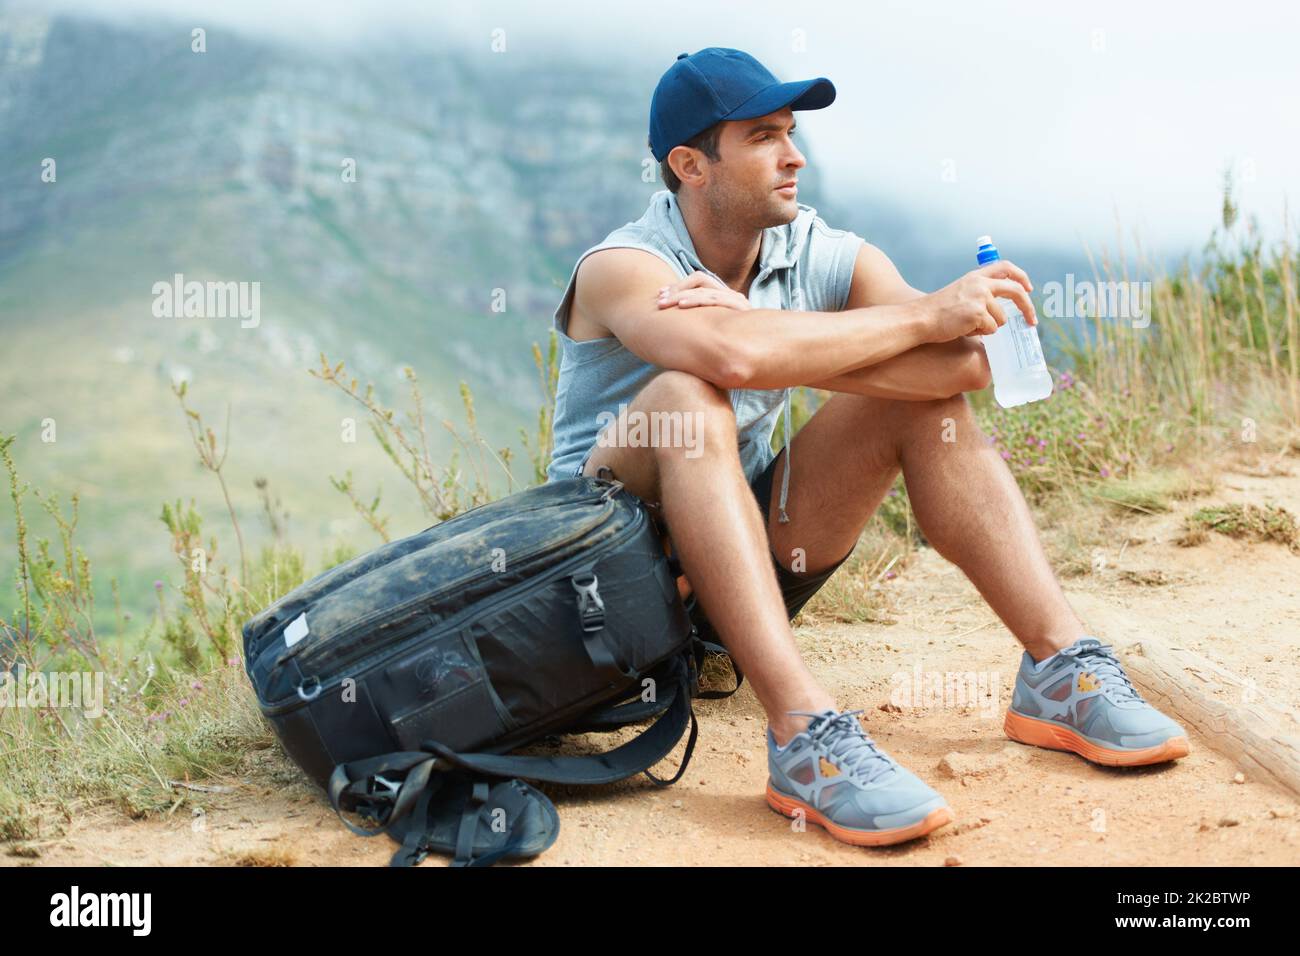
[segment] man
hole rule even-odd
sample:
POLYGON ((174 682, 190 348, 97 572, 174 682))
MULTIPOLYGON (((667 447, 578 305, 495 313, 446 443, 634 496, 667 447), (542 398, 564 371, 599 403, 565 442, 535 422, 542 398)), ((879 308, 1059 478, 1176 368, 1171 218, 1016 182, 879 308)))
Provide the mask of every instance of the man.
POLYGON ((801 813, 841 840, 860 845, 887 845, 923 835, 953 819, 945 799, 877 747, 851 711, 841 711, 800 659, 789 621, 846 558, 901 469, 919 525, 939 553, 959 566, 1025 649, 1004 729, 1011 738, 1113 765, 1152 764, 1188 754, 1185 731, 1140 698, 1109 647, 1085 634, 1046 561, 1031 515, 1006 465, 981 433, 963 393, 988 386, 990 373, 979 339, 1006 322, 996 296, 1012 300, 1034 322, 1029 278, 1011 262, 991 263, 928 296, 908 286, 886 255, 851 232, 832 229, 796 198, 798 172, 806 163, 794 142, 795 111, 829 107, 836 91, 827 78, 782 84, 751 56, 736 49, 708 48, 679 58, 659 81, 651 102, 649 145, 666 183, 640 220, 623 226, 581 256, 554 319, 563 347, 555 423, 555 449, 547 477, 613 476, 658 512, 690 586, 688 606, 701 631, 719 639, 744 671, 768 717, 769 805, 786 816, 801 813), (788 390, 802 384, 834 394, 791 440, 788 390), (770 440, 783 407, 785 447, 773 456, 770 440), (674 422, 668 441, 652 422, 674 422))

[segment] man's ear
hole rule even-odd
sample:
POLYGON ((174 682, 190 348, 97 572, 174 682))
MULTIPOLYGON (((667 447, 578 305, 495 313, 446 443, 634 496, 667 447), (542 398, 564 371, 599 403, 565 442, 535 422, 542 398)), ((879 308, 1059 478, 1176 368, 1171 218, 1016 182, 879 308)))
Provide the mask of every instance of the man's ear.
POLYGON ((682 183, 695 182, 702 178, 705 174, 700 158, 702 154, 692 148, 684 146, 677 146, 672 149, 666 158, 677 177, 682 183))

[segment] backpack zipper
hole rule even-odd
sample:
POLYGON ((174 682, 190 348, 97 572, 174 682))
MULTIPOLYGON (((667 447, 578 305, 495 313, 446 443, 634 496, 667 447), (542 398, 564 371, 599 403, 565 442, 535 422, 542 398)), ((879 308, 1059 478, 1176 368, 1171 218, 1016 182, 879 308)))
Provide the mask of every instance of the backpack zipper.
MULTIPOLYGON (((519 511, 511 512, 514 516, 530 514, 540 511, 580 503, 589 498, 591 492, 585 489, 573 495, 564 497, 556 501, 519 511)), ((256 619, 266 617, 279 611, 284 614, 284 624, 296 617, 310 602, 300 600, 290 604, 286 604, 282 601, 260 612, 256 619)), ((284 628, 273 626, 258 636, 253 638, 250 659, 257 658, 269 643, 280 638, 284 628)), ((306 587, 319 582, 323 585, 326 578, 344 566, 340 566, 321 573, 302 586, 306 587)), ((490 507, 498 502, 488 502, 458 516, 464 517, 490 507)), ((622 489, 622 485, 620 481, 617 488, 607 489, 602 496, 602 501, 608 501, 611 495, 622 489)), ((364 573, 348 579, 345 584, 356 580, 385 566, 389 561, 364 573)), ((440 525, 433 525, 416 534, 426 533, 440 525)), ((310 600, 314 601, 320 595, 316 595, 310 600)), ((400 556, 391 560, 400 560, 400 556)))
MULTIPOLYGON (((414 636, 369 654, 362 654, 355 658, 332 662, 333 667, 350 667, 355 673, 340 676, 326 685, 319 685, 317 692, 310 697, 303 697, 300 693, 281 702, 262 706, 263 713, 269 716, 281 714, 316 699, 327 691, 340 687, 346 678, 359 679, 379 660, 397 656, 415 644, 435 639, 448 631, 465 627, 481 616, 491 613, 500 605, 515 597, 509 588, 443 621, 432 631, 421 631, 414 636)), ((548 585, 563 578, 572 568, 592 559, 589 553, 581 552, 528 582, 533 583, 542 578, 548 585)), ((615 537, 606 542, 606 547, 620 544, 637 533, 646 519, 644 508, 636 507, 637 517, 615 537)), ((300 680, 300 687, 314 679, 314 674, 300 680)), ((303 658, 297 661, 300 668, 312 658, 303 658)), ((274 666, 283 666, 290 659, 287 657, 274 666)))
MULTIPOLYGON (((398 605, 381 609, 352 624, 332 637, 320 641, 307 643, 295 650, 289 649, 274 665, 279 667, 294 659, 298 660, 300 666, 308 666, 326 652, 347 654, 350 649, 342 646, 358 635, 369 631, 377 620, 384 619, 389 627, 399 627, 428 609, 449 594, 467 589, 490 578, 499 572, 482 572, 467 580, 463 579, 447 585, 430 594, 425 594, 398 605)), ((533 548, 513 560, 516 566, 525 565, 541 554, 564 547, 588 534, 606 520, 614 507, 606 499, 601 502, 601 511, 583 526, 557 542, 550 542, 533 548)), ((340 666, 348 665, 349 659, 345 656, 336 662, 340 666)))

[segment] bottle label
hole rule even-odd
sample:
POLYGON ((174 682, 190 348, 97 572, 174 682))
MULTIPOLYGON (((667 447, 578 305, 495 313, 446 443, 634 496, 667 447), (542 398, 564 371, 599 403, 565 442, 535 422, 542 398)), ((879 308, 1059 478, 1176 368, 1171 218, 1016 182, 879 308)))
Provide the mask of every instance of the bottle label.
POLYGON ((1030 326, 1016 306, 1008 299, 997 299, 1007 317, 1007 327, 1011 330, 1010 337, 1014 345, 1016 359, 1020 368, 1025 369, 1041 365, 1044 361, 1039 340, 1034 326, 1030 326))

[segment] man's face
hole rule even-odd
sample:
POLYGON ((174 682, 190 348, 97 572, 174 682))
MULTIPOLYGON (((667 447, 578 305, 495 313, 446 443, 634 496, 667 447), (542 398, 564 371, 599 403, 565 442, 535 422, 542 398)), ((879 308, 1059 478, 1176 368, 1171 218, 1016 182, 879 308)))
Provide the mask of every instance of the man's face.
POLYGON ((705 180, 701 185, 701 195, 712 210, 725 220, 758 229, 792 222, 798 214, 797 188, 780 188, 796 180, 806 160, 791 138, 795 128, 795 113, 788 107, 761 117, 725 122, 719 136, 719 162, 704 161, 705 180))

